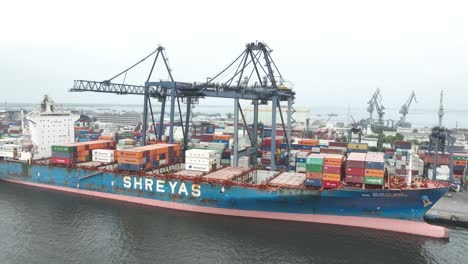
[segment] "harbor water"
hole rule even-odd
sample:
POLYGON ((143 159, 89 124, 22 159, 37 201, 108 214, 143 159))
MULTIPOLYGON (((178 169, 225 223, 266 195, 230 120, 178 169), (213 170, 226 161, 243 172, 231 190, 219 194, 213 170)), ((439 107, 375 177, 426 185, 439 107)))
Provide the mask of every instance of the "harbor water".
POLYGON ((0 249, 1 263, 375 263, 465 263, 468 256, 468 229, 450 229, 451 235, 449 241, 372 230, 303 223, 274 221, 198 214, 111 201, 18 185, 0 181, 0 249))

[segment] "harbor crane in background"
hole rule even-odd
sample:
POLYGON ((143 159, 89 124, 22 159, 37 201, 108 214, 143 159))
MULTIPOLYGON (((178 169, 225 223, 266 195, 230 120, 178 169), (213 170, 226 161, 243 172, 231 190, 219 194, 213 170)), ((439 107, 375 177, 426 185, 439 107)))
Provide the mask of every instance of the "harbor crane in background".
POLYGON ((385 111, 384 113, 385 108, 382 103, 382 98, 381 93, 379 88, 378 87, 369 101, 368 100, 368 104, 367 111, 368 111, 370 115, 368 121, 368 125, 372 125, 374 124, 373 113, 376 109, 378 116, 378 121, 377 125, 379 126, 383 126, 384 124, 383 117, 385 113, 385 111))
POLYGON ((442 121, 443 119, 444 114, 443 99, 443 90, 441 90, 440 97, 440 102, 438 114, 439 119, 438 124, 439 127, 442 127, 443 123, 442 121))
MULTIPOLYGON (((187 150, 188 140, 189 122, 191 114, 192 103, 207 97, 234 99, 234 123, 233 166, 237 167, 239 156, 253 156, 255 163, 258 146, 258 105, 271 103, 272 109, 272 134, 271 153, 276 153, 276 114, 278 109, 285 136, 283 139, 287 145, 289 155, 293 104, 296 93, 286 86, 284 80, 271 56, 272 50, 265 44, 261 42, 253 42, 247 44, 245 49, 235 60, 213 77, 201 82, 178 82, 173 79, 163 47, 159 46, 158 49, 124 71, 109 79, 101 82, 81 80, 75 80, 71 92, 93 92, 110 93, 123 95, 132 94, 144 95, 142 139, 142 145, 147 144, 147 121, 150 112, 154 128, 156 127, 150 98, 157 98, 161 103, 159 130, 156 137, 161 138, 163 131, 166 100, 169 99, 171 103, 170 109, 169 142, 174 143, 173 137, 175 118, 175 106, 177 101, 179 115, 184 139, 184 149, 187 150), (247 130, 252 147, 241 151, 238 146, 239 116, 240 112, 245 127, 248 127, 239 100, 250 100, 254 106, 254 115, 252 127, 253 135, 247 130), (156 55, 146 82, 142 85, 130 85, 123 83, 111 82, 115 78, 123 75, 126 77, 127 72, 154 54, 156 55), (170 81, 151 81, 152 74, 159 55, 163 58, 163 62, 170 77, 170 81), (186 116, 184 125, 179 99, 186 103, 186 116), (284 119, 280 102, 287 102, 286 123, 284 119)), ((276 156, 272 155, 270 169, 275 171, 276 165, 276 156)))
POLYGON ((398 122, 398 126, 403 127, 411 127, 411 124, 406 121, 406 116, 409 112, 410 107, 413 101, 416 103, 417 103, 417 101, 416 96, 414 91, 413 90, 410 96, 404 105, 403 104, 401 108, 399 111, 400 114, 402 114, 400 121, 398 122))

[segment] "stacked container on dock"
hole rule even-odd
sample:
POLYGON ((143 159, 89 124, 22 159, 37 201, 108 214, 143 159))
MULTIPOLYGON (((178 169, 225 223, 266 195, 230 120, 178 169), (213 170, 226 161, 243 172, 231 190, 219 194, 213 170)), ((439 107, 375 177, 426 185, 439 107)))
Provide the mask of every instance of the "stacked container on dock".
POLYGON ((303 187, 306 176, 304 173, 284 172, 283 172, 268 182, 270 186, 291 188, 299 187, 303 187))
POLYGON ((135 148, 136 144, 136 141, 133 139, 126 138, 118 140, 117 146, 117 150, 121 150, 135 148))
POLYGON ((230 141, 232 137, 232 135, 226 135, 222 134, 224 135, 214 135, 213 138, 213 142, 216 143, 221 143, 225 145, 225 148, 229 148, 230 141))
POLYGON ((153 145, 148 145, 134 148, 116 151, 116 159, 119 165, 119 170, 132 171, 136 172, 139 171, 146 171, 162 165, 171 164, 181 161, 181 149, 180 145, 176 144, 151 144, 153 145))
POLYGON ((368 149, 368 144, 364 143, 349 143, 347 147, 349 153, 350 152, 367 153, 368 149))
POLYGON ((185 170, 199 171, 204 172, 209 172, 215 169, 217 163, 216 152, 215 150, 195 149, 190 149, 185 152, 185 170))
POLYGON ((365 169, 365 174, 364 183, 366 184, 384 186, 385 166, 384 157, 384 153, 370 152, 366 154, 365 169))
POLYGON ((365 170, 366 153, 351 152, 348 156, 346 162, 346 168, 345 172, 346 176, 346 183, 349 184, 364 184, 365 170))

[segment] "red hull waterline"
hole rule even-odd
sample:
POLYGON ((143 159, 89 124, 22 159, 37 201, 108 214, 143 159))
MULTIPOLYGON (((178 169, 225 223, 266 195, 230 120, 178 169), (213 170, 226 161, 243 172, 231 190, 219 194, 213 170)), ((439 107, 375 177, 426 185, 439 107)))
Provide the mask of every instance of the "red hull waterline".
POLYGON ((321 215, 298 214, 290 213, 270 212, 229 209, 206 207, 172 202, 162 201, 136 197, 126 196, 72 188, 55 186, 37 183, 27 182, 5 179, 0 179, 9 182, 25 185, 73 193, 127 202, 146 205, 173 209, 193 212, 232 216, 255 218, 318 223, 358 227, 389 231, 409 234, 437 238, 449 238, 449 231, 444 227, 432 225, 424 222, 420 222, 404 220, 365 217, 345 216, 321 215))

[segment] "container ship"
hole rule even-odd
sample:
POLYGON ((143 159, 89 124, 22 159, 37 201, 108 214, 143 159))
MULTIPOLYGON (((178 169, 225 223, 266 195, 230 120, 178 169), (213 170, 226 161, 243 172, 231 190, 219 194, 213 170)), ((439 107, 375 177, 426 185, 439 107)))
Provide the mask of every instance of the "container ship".
MULTIPOLYGON (((115 132, 94 132, 90 129, 73 127, 78 117, 69 112, 55 108, 51 98, 45 98, 38 110, 26 115, 19 127, 26 136, 21 145, 2 138, 0 144, 0 179, 9 182, 43 188, 140 204, 194 212, 233 216, 341 225, 398 232, 431 237, 448 238, 447 228, 427 224, 423 219, 425 214, 449 189, 448 184, 416 177, 392 176, 388 173, 386 161, 389 153, 368 152, 367 145, 305 139, 296 140, 282 170, 272 171, 251 166, 241 158, 238 167, 229 166, 224 152, 229 146, 232 135, 211 135, 208 142, 194 143, 190 149, 184 151, 179 144, 157 143, 139 147, 132 138, 123 139, 115 132)), ((396 147, 400 162, 409 155, 410 143, 400 142, 396 147)), ((257 154, 259 162, 267 164, 273 153, 263 150, 257 154)), ((261 149, 267 149, 272 143, 270 138, 264 138, 261 149)), ((459 163, 466 164, 466 157, 461 157, 459 163)), ((281 141, 276 145, 281 149, 281 141)))

